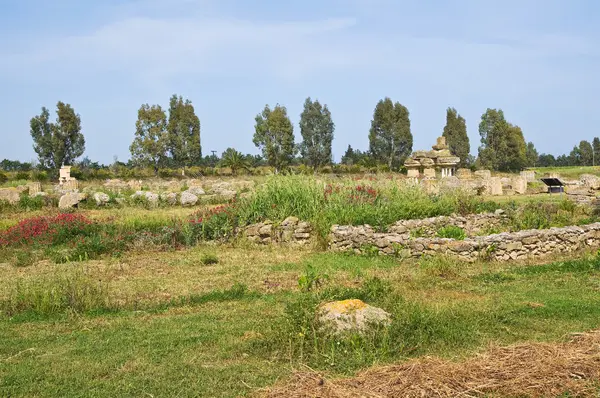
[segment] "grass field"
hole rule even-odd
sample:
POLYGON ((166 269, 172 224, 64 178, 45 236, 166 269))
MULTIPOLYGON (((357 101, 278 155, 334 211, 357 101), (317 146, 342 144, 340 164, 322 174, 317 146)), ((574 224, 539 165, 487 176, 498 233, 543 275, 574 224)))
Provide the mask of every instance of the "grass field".
POLYGON ((314 252, 310 250, 204 246, 189 250, 170 253, 133 253, 120 260, 61 265, 41 264, 24 269, 3 266, 0 278, 3 308, 20 308, 15 303, 34 305, 14 312, 0 323, 0 396, 249 396, 261 388, 287 378, 304 364, 333 375, 346 375, 365 367, 427 355, 462 358, 493 342, 505 344, 523 341, 558 341, 567 334, 600 327, 600 308, 597 304, 600 287, 600 260, 593 255, 577 260, 540 265, 462 264, 445 259, 399 262, 389 258, 373 258, 314 252), (285 308, 307 299, 358 289, 375 276, 391 287, 391 291, 372 299, 396 315, 392 336, 385 342, 365 341, 342 347, 304 345, 302 356, 297 337, 289 335, 285 308), (296 284, 308 265, 328 276, 326 287, 318 292, 301 293, 296 284), (49 310, 42 303, 50 300, 44 286, 60 286, 70 282, 72 305, 49 310), (203 265, 199 260, 205 253, 217 253, 218 264, 203 265), (84 303, 79 312, 72 310, 75 301, 84 303), (235 283, 246 285, 246 290, 231 288, 235 283))
MULTIPOLYGON (((202 234, 187 242, 191 214, 215 221, 212 231, 220 232, 268 218, 277 223, 291 214, 312 222, 321 233, 337 222, 359 224, 366 222, 383 227, 398 219, 456 213, 467 214, 505 208, 513 230, 596 222, 594 213, 556 196, 473 198, 454 192, 432 197, 411 189, 398 188, 397 180, 342 181, 336 185, 299 177, 269 180, 251 196, 228 205, 223 212, 211 204, 193 208, 165 207, 83 208, 67 215, 48 209, 0 213, 0 233, 31 218, 37 220, 27 232, 38 233, 45 220, 71 220, 72 225, 57 224, 26 242, 0 241, 0 348, 0 397, 45 397, 186 396, 218 397, 263 396, 268 387, 292 384, 298 371, 310 371, 336 381, 387 364, 408 364, 430 356, 469 363, 471 357, 493 346, 547 341, 554 348, 568 335, 600 328, 600 255, 594 252, 574 253, 543 261, 504 264, 488 262, 466 263, 443 257, 414 259, 333 253, 323 250, 322 239, 307 247, 257 246, 240 239, 212 241, 202 234), (319 303, 356 297, 390 312, 393 324, 383 332, 339 340, 318 333, 313 316, 319 303), (80 248, 91 250, 82 256, 56 256, 62 252, 80 248)), ((588 396, 574 389, 563 396, 588 396)))

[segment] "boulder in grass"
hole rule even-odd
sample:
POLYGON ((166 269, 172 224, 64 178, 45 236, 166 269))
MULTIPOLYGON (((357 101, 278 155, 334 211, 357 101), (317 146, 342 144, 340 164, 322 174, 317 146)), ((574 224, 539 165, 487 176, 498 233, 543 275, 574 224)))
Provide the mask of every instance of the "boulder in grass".
POLYGON ((189 187, 187 191, 188 192, 196 196, 202 196, 206 194, 206 193, 201 187, 197 186, 191 186, 193 187, 189 187))
POLYGON ((105 205, 110 202, 110 197, 106 193, 100 192, 96 192, 93 196, 97 206, 101 206, 105 205))
POLYGON ((348 333, 356 333, 361 334, 377 328, 386 327, 391 324, 391 315, 382 309, 369 305, 358 299, 350 299, 348 300, 338 301, 326 303, 318 307, 317 312, 317 318, 320 325, 326 332, 337 335, 348 333))
POLYGON ((180 199, 180 203, 184 206, 194 206, 198 201, 198 197, 195 195, 188 191, 184 191, 181 195, 180 199))
POLYGON ((73 192, 62 195, 59 201, 59 209, 67 209, 77 207, 80 201, 85 200, 86 195, 82 193, 73 192))
POLYGON ((172 192, 168 193, 162 193, 160 196, 161 200, 167 204, 172 206, 177 204, 177 194, 172 192))
POLYGON ((159 195, 151 192, 146 192, 145 195, 144 195, 150 206, 157 206, 159 201, 159 195))
POLYGON ((0 201, 5 201, 12 205, 17 204, 20 200, 20 191, 14 188, 3 188, 1 189, 0 190, 0 201))

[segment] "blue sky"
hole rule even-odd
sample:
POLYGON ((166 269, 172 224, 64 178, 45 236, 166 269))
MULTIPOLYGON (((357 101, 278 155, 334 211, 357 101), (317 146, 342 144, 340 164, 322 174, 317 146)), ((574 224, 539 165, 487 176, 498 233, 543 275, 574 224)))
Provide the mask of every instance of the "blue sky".
POLYGON ((416 150, 429 148, 445 126, 445 109, 452 105, 466 118, 473 154, 479 145, 478 122, 487 107, 504 109, 507 120, 522 127, 527 141, 533 141, 540 152, 565 153, 581 140, 600 135, 600 2, 593 0, 409 0, 257 0, 253 2, 238 0, 0 0, 0 106, 2 118, 0 158, 27 160, 34 159, 28 121, 44 106, 54 109, 57 101, 70 102, 81 116, 86 142, 86 156, 105 163, 128 159, 138 107, 144 103, 167 105, 170 94, 177 93, 193 101, 201 121, 203 153, 233 147, 244 152, 259 153, 252 143, 255 116, 268 103, 286 105, 299 141, 298 118, 307 95, 329 104, 336 126, 333 155, 338 160, 348 145, 367 150, 370 121, 377 101, 386 96, 409 107, 416 150))

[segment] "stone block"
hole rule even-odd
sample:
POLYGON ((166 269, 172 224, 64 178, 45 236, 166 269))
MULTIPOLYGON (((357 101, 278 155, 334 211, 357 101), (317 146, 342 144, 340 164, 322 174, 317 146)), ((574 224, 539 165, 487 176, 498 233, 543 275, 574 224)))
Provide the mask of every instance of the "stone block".
POLYGON ((434 168, 424 168, 423 173, 424 177, 427 178, 434 178, 436 177, 436 173, 434 168))
POLYGON ((461 168, 456 171, 456 177, 462 180, 468 180, 473 178, 473 174, 471 170, 466 168, 461 168))
POLYGON ((527 183, 527 179, 524 177, 520 176, 518 177, 514 177, 511 184, 512 186, 513 191, 514 190, 516 194, 520 194, 521 195, 526 194, 528 185, 527 183))
POLYGON ((536 179, 536 175, 535 171, 531 170, 524 170, 526 171, 521 171, 520 176, 524 178, 528 182, 534 182, 536 179))
POLYGON ((478 170, 474 172, 475 177, 483 179, 487 179, 491 178, 491 171, 489 170, 478 170))
POLYGON ((420 175, 420 173, 418 169, 408 169, 407 172, 407 177, 412 178, 418 178, 420 175))

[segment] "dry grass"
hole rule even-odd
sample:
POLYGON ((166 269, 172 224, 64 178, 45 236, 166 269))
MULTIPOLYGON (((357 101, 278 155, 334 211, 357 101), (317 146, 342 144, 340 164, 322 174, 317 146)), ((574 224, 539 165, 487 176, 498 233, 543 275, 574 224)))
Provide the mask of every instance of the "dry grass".
POLYGON ((433 358, 424 358, 397 365, 371 369, 352 378, 337 380, 329 380, 314 372, 297 373, 291 383, 261 392, 259 396, 273 398, 296 398, 311 397, 334 398, 365 397, 471 397, 492 396, 515 397, 549 397, 564 394, 580 397, 598 397, 600 393, 600 330, 573 336, 569 342, 556 344, 542 343, 521 344, 505 347, 492 347, 487 352, 465 361, 454 362, 433 358))

